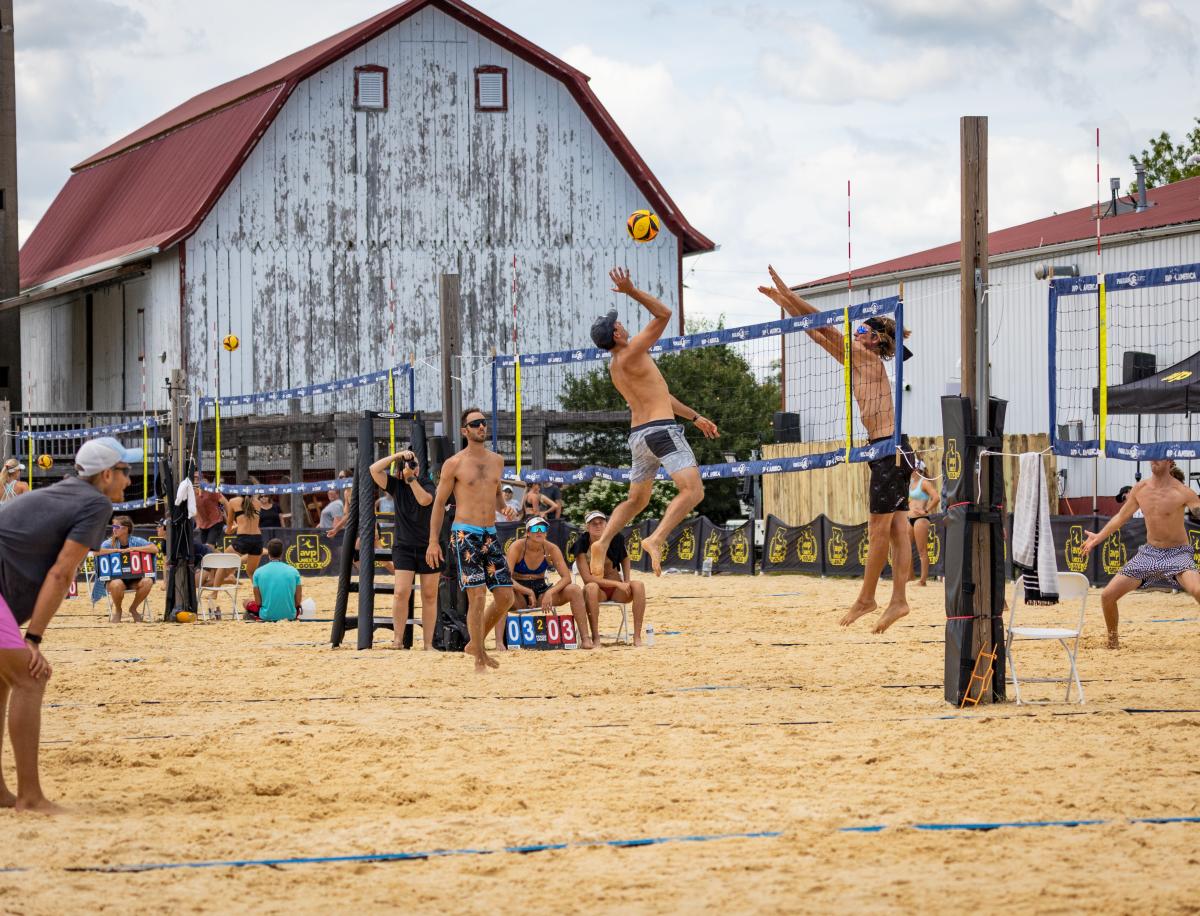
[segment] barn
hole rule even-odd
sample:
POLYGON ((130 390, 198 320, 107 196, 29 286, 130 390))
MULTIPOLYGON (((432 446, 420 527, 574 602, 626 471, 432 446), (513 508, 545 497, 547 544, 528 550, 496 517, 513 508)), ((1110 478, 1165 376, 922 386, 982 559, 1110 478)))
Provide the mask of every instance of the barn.
MULTIPOLYGON (((1048 396, 1048 282, 1034 275, 1038 264, 1067 265, 1084 277, 1098 272, 1095 204, 989 233, 989 265, 991 392, 1008 400, 1006 433, 1022 435, 1048 434, 1050 427, 1048 396)), ((903 294, 906 326, 914 333, 908 344, 916 355, 904 365, 903 428, 911 437, 941 435, 940 396, 959 391, 960 321, 960 245, 955 242, 853 270, 853 303, 903 294)), ((1143 205, 1124 197, 1101 203, 1102 258, 1105 274, 1200 263, 1200 177, 1147 190, 1143 205)), ((1196 351, 1200 283, 1172 290, 1153 326, 1129 326, 1114 315, 1108 331, 1110 384, 1119 384, 1126 351, 1158 351, 1160 369, 1196 351)), ((1137 468, 1127 461, 1059 458, 1060 494, 1089 507, 1093 489, 1108 497, 1132 481, 1137 468)), ((847 300, 847 279, 844 273, 803 283, 793 288, 820 309, 840 308, 847 300)), ((1080 430, 1061 430, 1063 437, 1095 438, 1094 416, 1083 411, 1070 417, 1061 412, 1057 422, 1079 422, 1080 430)), ((786 392, 787 409, 805 416, 819 414, 820 405, 808 403, 811 394, 793 387, 786 392)), ((799 377, 803 348, 788 347, 786 377, 799 377)), ((1080 374, 1081 384, 1094 385, 1094 371, 1080 374)), ((1200 418, 1194 418, 1191 439, 1200 439, 1200 418)), ((1185 470, 1200 470, 1200 461, 1183 462, 1185 470)))
MULTIPOLYGON (((80 162, 20 252, 21 294, 2 305, 20 310, 22 399, 25 410, 112 412, 167 408, 163 379, 180 369, 195 396, 272 391, 351 377, 405 363, 436 367, 439 353, 438 276, 459 276, 463 353, 482 357, 511 351, 515 325, 522 352, 576 347, 591 316, 615 303, 606 276, 612 264, 628 264, 640 284, 670 304, 682 325, 682 259, 715 247, 688 222, 577 70, 459 0, 411 0, 258 70, 202 93, 80 162), (663 230, 653 244, 633 245, 624 229, 627 213, 647 206, 659 214, 663 230), (218 357, 220 340, 230 332, 244 341, 240 351, 218 357)), ((441 402, 438 372, 416 372, 415 407, 437 411, 441 402)), ((465 374, 463 402, 487 401, 491 381, 487 373, 465 374)))

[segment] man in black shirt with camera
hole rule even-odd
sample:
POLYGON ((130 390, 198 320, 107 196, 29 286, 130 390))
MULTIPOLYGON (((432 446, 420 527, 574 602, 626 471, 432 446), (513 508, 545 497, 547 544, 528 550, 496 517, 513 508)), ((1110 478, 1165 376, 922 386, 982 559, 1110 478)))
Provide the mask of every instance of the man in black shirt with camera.
POLYGON ((421 476, 416 456, 411 450, 406 449, 376 461, 370 468, 371 478, 391 496, 395 504, 395 520, 392 559, 395 570, 393 605, 394 635, 393 648, 401 648, 404 628, 407 624, 408 606, 415 576, 419 574, 422 599, 421 613, 423 648, 432 651, 437 609, 437 602, 440 571, 427 563, 425 553, 430 523, 431 510, 436 489, 430 479, 421 476), (388 467, 394 462, 398 464, 400 477, 388 473, 388 467))

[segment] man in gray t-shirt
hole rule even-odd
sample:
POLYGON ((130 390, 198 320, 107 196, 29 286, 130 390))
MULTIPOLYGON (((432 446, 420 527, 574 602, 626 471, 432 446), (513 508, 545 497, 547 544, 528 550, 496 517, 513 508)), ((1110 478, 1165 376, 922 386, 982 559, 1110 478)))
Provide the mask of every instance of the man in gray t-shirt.
POLYGON ((74 458, 78 475, 4 504, 0 511, 0 709, 6 710, 17 773, 17 794, 10 792, 0 770, 0 806, 54 813, 57 808, 43 795, 37 768, 42 700, 51 669, 40 648, 46 628, 57 611, 88 551, 99 545, 112 512, 112 503, 121 499, 129 482, 129 464, 142 461, 141 449, 125 449, 117 440, 109 438, 87 441, 74 458), (23 637, 19 625, 27 624, 23 637))

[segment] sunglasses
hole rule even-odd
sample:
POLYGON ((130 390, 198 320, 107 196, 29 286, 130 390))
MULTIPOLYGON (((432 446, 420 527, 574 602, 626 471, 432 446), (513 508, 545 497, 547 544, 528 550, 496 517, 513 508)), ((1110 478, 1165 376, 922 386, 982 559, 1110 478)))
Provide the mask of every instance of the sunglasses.
POLYGON ((855 331, 855 336, 861 336, 866 334, 870 334, 874 335, 877 334, 876 330, 866 325, 859 325, 855 331))
POLYGON ((488 422, 486 419, 482 418, 470 421, 464 424, 465 427, 470 428, 478 428, 485 427, 488 422))
POLYGON ((544 533, 548 531, 548 526, 539 524, 531 526, 527 529, 529 533, 544 533))

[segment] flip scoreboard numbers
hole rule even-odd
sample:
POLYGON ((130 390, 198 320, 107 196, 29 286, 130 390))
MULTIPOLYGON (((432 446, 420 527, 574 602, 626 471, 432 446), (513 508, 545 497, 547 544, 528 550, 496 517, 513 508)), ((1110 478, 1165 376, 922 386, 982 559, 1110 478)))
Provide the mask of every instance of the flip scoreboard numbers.
POLYGON ((574 649, 578 648, 578 641, 574 618, 569 615, 561 615, 557 618, 561 637, 561 648, 566 649, 574 649))
POLYGON ((103 581, 119 578, 147 577, 153 579, 156 575, 155 556, 144 552, 134 551, 127 553, 100 554, 96 558, 97 578, 103 581))
POLYGON ((506 622, 506 628, 505 632, 507 647, 511 649, 520 648, 522 644, 521 633, 521 619, 519 614, 508 614, 506 622))
POLYGON ((521 635, 521 644, 523 648, 532 649, 538 648, 537 643, 537 636, 533 617, 529 615, 521 615, 520 619, 521 635))
POLYGON ((546 648, 551 649, 557 649, 562 647, 562 643, 561 624, 559 616, 552 614, 545 617, 546 627, 546 648))
POLYGON ((568 615, 521 614, 511 613, 506 617, 505 636, 508 648, 514 649, 518 648, 540 650, 571 649, 579 648, 574 618, 568 615))

